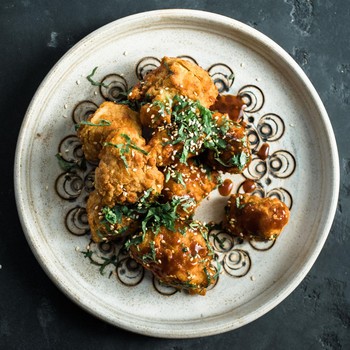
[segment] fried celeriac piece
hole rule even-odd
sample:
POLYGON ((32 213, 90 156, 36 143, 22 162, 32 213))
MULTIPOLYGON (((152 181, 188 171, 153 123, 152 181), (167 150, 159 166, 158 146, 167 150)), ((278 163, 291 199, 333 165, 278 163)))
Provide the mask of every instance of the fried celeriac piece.
POLYGON ((124 127, 131 129, 141 137, 141 126, 138 113, 129 108, 128 106, 111 102, 103 102, 93 115, 89 117, 87 121, 81 123, 77 132, 77 134, 81 141, 83 150, 85 157, 88 161, 94 162, 98 161, 100 152, 101 152, 103 145, 110 133, 124 127))
POLYGON ((163 172, 165 176, 165 182, 162 194, 165 201, 169 201, 174 197, 185 197, 191 199, 189 207, 178 207, 178 212, 180 216, 186 218, 194 214, 195 209, 198 207, 202 200, 208 196, 211 191, 217 187, 220 178, 218 172, 209 169, 191 159, 188 161, 188 165, 178 162, 165 168, 163 172))
POLYGON ((132 101, 142 101, 144 103, 140 111, 140 118, 143 125, 153 128, 170 122, 171 107, 170 104, 175 95, 185 96, 194 101, 199 101, 202 106, 207 107, 211 106, 215 101, 218 91, 208 72, 192 62, 179 58, 164 57, 159 67, 147 74, 144 80, 136 85, 127 98, 132 101))
POLYGON ((132 237, 127 243, 131 256, 144 267, 149 270, 165 285, 172 286, 180 290, 182 289, 186 290, 191 294, 196 294, 205 295, 207 287, 214 283, 217 277, 217 271, 212 265, 214 254, 208 240, 208 229, 199 222, 195 221, 190 223, 177 222, 174 232, 162 226, 157 234, 152 229, 132 237))
POLYGON ((97 243, 104 241, 112 241, 117 239, 134 233, 139 227, 138 221, 130 217, 122 214, 124 213, 120 209, 119 215, 109 208, 102 205, 101 195, 96 191, 91 192, 88 199, 86 208, 88 220, 90 228, 92 240, 97 243))
POLYGON ((229 199, 226 209, 226 216, 224 226, 230 233, 236 236, 258 240, 269 240, 276 239, 280 234, 285 226, 288 222, 290 216, 290 212, 287 206, 278 199, 269 197, 263 198, 254 195, 244 194, 234 194, 229 199))
POLYGON ((95 187, 101 196, 103 204, 111 207, 117 204, 134 203, 138 201, 145 191, 151 190, 150 200, 157 197, 161 192, 164 182, 164 176, 157 168, 154 160, 149 155, 149 148, 145 145, 145 141, 134 128, 130 129, 126 127, 122 127, 116 132, 110 134, 107 138, 103 148, 100 154, 100 162, 95 171, 95 187))

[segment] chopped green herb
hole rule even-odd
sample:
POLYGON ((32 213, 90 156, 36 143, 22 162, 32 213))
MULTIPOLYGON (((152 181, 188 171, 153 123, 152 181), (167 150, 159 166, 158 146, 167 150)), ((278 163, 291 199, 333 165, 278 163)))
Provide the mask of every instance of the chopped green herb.
MULTIPOLYGON (((168 106, 172 106, 171 115, 171 125, 168 129, 168 135, 171 140, 164 143, 175 145, 181 143, 183 146, 182 151, 177 154, 181 163, 187 164, 187 159, 190 153, 197 154, 204 149, 214 150, 217 153, 225 149, 227 145, 223 137, 229 129, 229 120, 224 119, 222 125, 218 126, 216 121, 213 116, 213 112, 201 105, 198 101, 194 101, 182 96, 176 95, 168 106)), ((165 107, 164 103, 158 101, 157 104, 165 107)))
POLYGON ((186 207, 189 201, 192 201, 192 198, 176 197, 167 203, 151 202, 146 201, 150 192, 148 192, 139 202, 127 208, 124 215, 128 217, 134 218, 138 217, 141 226, 142 234, 133 237, 125 243, 125 247, 129 249, 131 245, 139 245, 143 240, 147 230, 151 230, 154 234, 158 234, 162 226, 171 231, 175 231, 175 223, 179 216, 177 212, 178 206, 186 207))
POLYGON ((83 158, 79 161, 73 160, 75 161, 68 161, 64 159, 60 153, 57 153, 55 156, 57 159, 60 167, 63 171, 68 172, 72 171, 74 169, 79 169, 85 171, 86 169, 86 162, 85 158, 83 158))
POLYGON ((117 223, 121 223, 122 215, 121 211, 117 210, 114 210, 108 207, 103 207, 105 208, 102 208, 101 212, 104 216, 105 220, 109 223, 113 225, 117 223))
POLYGON ((234 155, 228 162, 225 162, 223 161, 217 156, 213 158, 219 163, 225 167, 230 167, 234 166, 241 170, 245 167, 249 160, 249 156, 244 152, 242 152, 242 153, 234 155))
POLYGON ((124 245, 125 249, 128 250, 129 250, 132 245, 137 246, 143 242, 145 234, 144 233, 136 236, 134 236, 126 241, 124 245))
POLYGON ((154 106, 159 107, 158 114, 159 114, 163 117, 171 113, 171 109, 173 101, 171 98, 167 98, 167 102, 165 103, 161 101, 157 100, 153 101, 152 104, 154 106))
POLYGON ((208 287, 211 283, 212 277, 209 273, 206 267, 204 267, 203 272, 204 270, 206 277, 207 281, 207 285, 208 287))
POLYGON ((79 123, 75 125, 75 129, 77 130, 79 129, 81 125, 96 126, 94 127, 105 126, 109 126, 111 125, 111 121, 105 120, 106 119, 102 119, 98 121, 100 122, 99 123, 95 123, 88 121, 86 121, 84 120, 79 123))
POLYGON ((165 178, 165 182, 168 182, 172 177, 176 183, 180 184, 184 187, 186 187, 186 183, 185 183, 182 175, 183 174, 178 171, 174 170, 174 168, 170 166, 166 168, 165 178))
POLYGON ((216 270, 216 272, 213 277, 214 280, 217 280, 221 272, 222 265, 221 264, 218 260, 215 260, 217 265, 216 270))
MULTIPOLYGON (((111 264, 112 264, 116 267, 118 264, 118 260, 119 260, 117 255, 113 255, 109 258, 103 257, 100 258, 105 261, 102 262, 104 263, 100 263, 94 260, 93 257, 93 252, 88 249, 87 251, 83 251, 81 252, 84 256, 84 257, 89 259, 91 264, 101 267, 99 269, 100 274, 104 276, 104 272, 105 268, 111 264)), ((110 274, 109 278, 111 276, 110 274)))
POLYGON ((124 134, 121 134, 121 135, 127 142, 126 146, 136 150, 140 152, 145 155, 148 155, 148 152, 140 148, 133 143, 128 135, 124 134))
POLYGON ((165 176, 165 182, 168 182, 169 181, 171 176, 171 172, 169 171, 168 171, 165 176))
POLYGON ((144 263, 156 262, 156 258, 155 243, 156 242, 152 241, 150 243, 150 251, 149 253, 142 256, 142 259, 144 263))
POLYGON ((127 160, 125 156, 126 153, 127 155, 130 151, 130 149, 133 149, 138 151, 145 155, 148 155, 148 152, 140 148, 135 144, 131 141, 131 139, 128 135, 124 134, 119 135, 121 136, 126 140, 126 144, 115 144, 110 142, 106 142, 105 141, 104 146, 111 146, 118 149, 120 154, 120 156, 127 170, 129 166, 127 160))
POLYGON ((105 84, 101 82, 97 82, 92 79, 92 78, 94 75, 98 67, 96 66, 88 76, 86 77, 89 82, 94 86, 102 86, 106 88, 108 88, 108 85, 105 84))
POLYGON ((236 205, 237 209, 241 210, 242 209, 245 207, 245 204, 241 204, 240 199, 240 197, 236 197, 236 205))

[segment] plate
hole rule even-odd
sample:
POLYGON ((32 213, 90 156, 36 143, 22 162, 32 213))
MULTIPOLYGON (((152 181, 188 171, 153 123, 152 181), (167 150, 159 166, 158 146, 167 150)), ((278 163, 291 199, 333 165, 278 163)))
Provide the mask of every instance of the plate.
MULTIPOLYGON (((237 21, 215 14, 189 10, 161 10, 131 16, 111 23, 90 34, 76 45, 54 66, 37 91, 27 111, 18 140, 14 173, 17 205, 24 232, 33 252, 47 274, 66 295, 89 312, 112 324, 128 330, 153 336, 179 338, 204 336, 228 331, 244 325, 261 316, 278 304, 297 287, 314 263, 328 235, 336 209, 339 183, 339 169, 337 149, 331 125, 321 101, 312 85, 300 68, 285 51, 261 33, 237 21), (273 247, 234 241, 221 232, 210 233, 222 268, 218 283, 204 296, 193 296, 160 286, 150 275, 121 253, 116 246, 91 244, 89 253, 83 253, 89 244, 88 228, 84 206, 93 181, 93 166, 81 167, 75 172, 63 172, 54 155, 60 151, 66 160, 80 162, 82 153, 74 133, 74 124, 95 109, 105 98, 116 99, 148 71, 159 65, 159 59, 165 55, 182 57, 195 61, 209 72, 221 91, 245 96, 248 106, 244 112, 254 153, 267 141, 270 146, 270 155, 264 162, 256 157, 244 175, 233 175, 234 191, 240 191, 244 178, 253 178, 258 182, 257 195, 280 197, 291 209, 290 223, 273 247), (96 66, 94 80, 108 82, 109 89, 92 85, 86 78, 96 66)), ((205 222, 222 219, 222 210, 227 199, 214 191, 198 210, 196 216, 205 222)))

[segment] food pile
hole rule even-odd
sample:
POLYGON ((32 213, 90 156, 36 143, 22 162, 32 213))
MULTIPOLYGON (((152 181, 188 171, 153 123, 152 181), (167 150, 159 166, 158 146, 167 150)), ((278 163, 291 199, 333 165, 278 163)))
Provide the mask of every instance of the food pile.
MULTIPOLYGON (((98 163, 95 173, 95 189, 88 198, 87 211, 92 239, 96 242, 105 242, 124 239, 126 248, 134 259, 148 269, 164 284, 186 290, 191 294, 205 294, 207 288, 216 281, 219 271, 214 265, 214 253, 208 238, 208 227, 193 218, 196 208, 208 194, 220 185, 222 173, 241 174, 251 161, 251 153, 245 125, 232 119, 229 113, 223 113, 214 106, 220 97, 216 87, 208 73, 196 64, 179 58, 164 57, 159 67, 147 74, 143 80, 133 87, 126 100, 120 103, 104 102, 88 120, 80 123, 77 133, 81 141, 85 157, 88 161, 98 163)), ((240 195, 229 200, 226 212, 225 226, 232 235, 253 236, 268 239, 277 237, 289 218, 289 210, 281 201, 247 195, 240 195), (245 223, 253 214, 255 224, 245 223)))

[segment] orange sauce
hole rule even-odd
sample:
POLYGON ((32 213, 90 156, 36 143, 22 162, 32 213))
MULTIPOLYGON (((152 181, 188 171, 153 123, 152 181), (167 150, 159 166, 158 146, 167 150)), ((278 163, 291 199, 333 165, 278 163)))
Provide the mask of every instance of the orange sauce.
POLYGON ((257 153, 257 155, 260 159, 265 160, 269 155, 270 147, 268 143, 266 143, 262 144, 262 145, 257 153))
POLYGON ((256 188, 256 184, 253 180, 249 179, 248 179, 244 181, 242 185, 243 189, 245 193, 249 193, 253 192, 256 188))
POLYGON ((229 95, 219 95, 216 100, 214 104, 210 107, 211 110, 221 112, 219 113, 225 114, 227 113, 231 120, 235 121, 236 122, 240 121, 240 119, 242 119, 243 110, 242 108, 245 104, 240 96, 231 95, 227 94, 229 95))
POLYGON ((231 193, 233 186, 233 182, 229 179, 225 179, 223 183, 219 186, 218 190, 221 195, 223 196, 227 196, 231 193))

